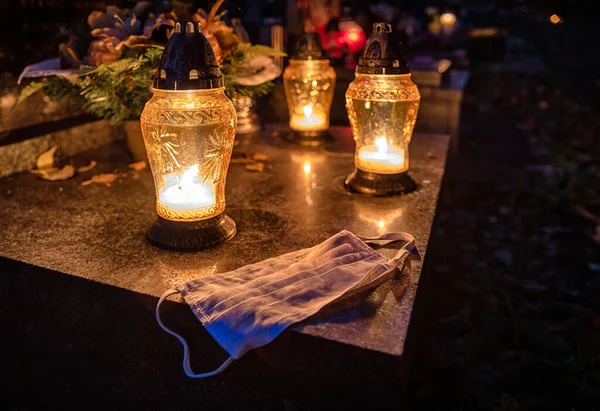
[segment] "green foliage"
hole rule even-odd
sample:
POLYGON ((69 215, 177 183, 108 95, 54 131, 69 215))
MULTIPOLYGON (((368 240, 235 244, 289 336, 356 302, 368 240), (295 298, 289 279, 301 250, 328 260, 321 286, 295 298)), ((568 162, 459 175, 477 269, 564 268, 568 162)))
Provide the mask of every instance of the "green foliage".
POLYGON ((80 93, 85 101, 83 107, 85 111, 101 118, 110 119, 111 123, 115 124, 132 119, 139 118, 146 102, 151 98, 150 88, 155 67, 152 60, 147 53, 137 58, 121 59, 109 64, 104 64, 80 77, 79 84, 81 89, 80 93))
MULTIPOLYGON (((84 67, 81 74, 74 81, 58 76, 49 76, 39 81, 33 82, 23 89, 17 103, 19 103, 40 89, 53 100, 72 100, 86 112, 110 121, 113 126, 125 121, 139 118, 146 102, 151 98, 152 81, 163 52, 163 48, 151 47, 138 57, 123 58, 111 63, 101 65, 97 67, 84 67)), ((247 59, 256 56, 280 56, 285 54, 266 46, 243 43, 232 51, 221 67, 225 82, 227 93, 230 97, 234 94, 261 96, 267 94, 274 84, 270 81, 256 86, 243 86, 234 82, 231 76, 242 71, 241 67, 247 59)))
POLYGON ((19 103, 40 89, 54 101, 71 100, 86 112, 101 118, 110 120, 111 124, 116 125, 124 121, 139 118, 146 102, 150 99, 152 80, 159 62, 162 55, 162 48, 149 48, 145 53, 136 58, 124 58, 108 64, 103 64, 94 68, 84 68, 81 75, 72 81, 60 76, 49 76, 40 81, 34 82, 23 89, 19 98, 19 103))

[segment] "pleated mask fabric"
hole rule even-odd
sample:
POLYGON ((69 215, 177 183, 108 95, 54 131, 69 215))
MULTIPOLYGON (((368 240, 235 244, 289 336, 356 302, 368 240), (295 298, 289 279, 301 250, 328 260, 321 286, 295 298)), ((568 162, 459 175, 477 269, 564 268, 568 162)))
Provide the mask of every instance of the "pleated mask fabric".
POLYGON ((296 251, 236 269, 232 271, 174 284, 174 288, 166 291, 160 299, 156 309, 156 318, 162 328, 180 341, 184 347, 184 371, 189 377, 202 378, 217 374, 250 350, 268 344, 290 325, 302 321, 315 314, 322 308, 343 296, 376 281, 397 268, 401 260, 407 253, 416 252, 413 236, 403 232, 389 233, 376 237, 362 237, 345 230, 313 247, 296 251), (216 370, 210 373, 196 374, 191 370, 189 358, 189 347, 183 338, 166 327, 160 318, 159 307, 167 297, 179 292, 197 318, 216 341, 230 354, 230 358, 216 370), (389 243, 399 241, 406 242, 392 259, 388 259, 368 246, 366 242, 389 243))

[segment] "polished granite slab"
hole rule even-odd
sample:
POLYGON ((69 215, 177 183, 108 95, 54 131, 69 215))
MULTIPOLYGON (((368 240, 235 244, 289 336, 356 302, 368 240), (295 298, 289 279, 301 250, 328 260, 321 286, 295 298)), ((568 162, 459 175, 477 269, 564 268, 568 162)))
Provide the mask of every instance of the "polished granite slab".
MULTIPOLYGON (((118 142, 74 157, 75 164, 86 164, 92 159, 99 163, 94 169, 67 181, 47 182, 28 172, 0 179, 0 256, 51 270, 58 275, 70 275, 132 291, 156 298, 175 281, 181 281, 226 271, 291 251, 311 246, 344 229, 363 235, 374 235, 389 231, 406 231, 415 235, 418 248, 425 259, 427 246, 444 169, 449 138, 444 135, 416 134, 410 146, 411 175, 420 188, 409 195, 390 197, 374 197, 347 192, 342 181, 353 170, 353 143, 350 130, 344 127, 332 128, 333 141, 321 149, 304 149, 284 141, 278 127, 268 127, 263 136, 239 137, 235 153, 261 153, 269 157, 265 172, 247 171, 241 163, 230 165, 227 183, 227 212, 237 223, 238 233, 231 241, 213 249, 194 253, 175 253, 154 248, 145 240, 145 232, 155 219, 154 189, 149 168, 136 173, 127 167, 130 159, 124 146, 118 142), (80 185, 93 175, 110 172, 122 174, 110 187, 100 184, 80 185)), ((297 332, 393 356, 402 355, 423 261, 414 261, 411 271, 380 287, 362 305, 333 314, 312 319, 293 328, 297 332)), ((2 270, 2 276, 16 276, 16 272, 2 270)))

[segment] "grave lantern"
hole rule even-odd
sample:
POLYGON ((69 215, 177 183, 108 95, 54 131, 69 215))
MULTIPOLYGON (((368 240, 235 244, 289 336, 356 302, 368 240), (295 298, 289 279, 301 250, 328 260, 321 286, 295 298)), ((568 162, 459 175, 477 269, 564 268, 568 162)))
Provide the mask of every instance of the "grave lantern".
POLYGON ((330 65, 330 61, 325 57, 319 36, 313 32, 305 32, 297 42, 292 56, 283 74, 283 80, 290 118, 289 125, 292 132, 288 137, 292 141, 304 145, 320 145, 327 139, 327 131, 329 127, 329 115, 333 98, 336 76, 334 68, 330 65))
POLYGON ((226 241, 235 235, 236 226, 233 220, 225 214, 225 181, 234 141, 236 122, 236 113, 230 100, 225 96, 223 79, 213 51, 202 31, 201 24, 196 22, 177 22, 175 31, 166 46, 153 87, 153 97, 147 103, 141 116, 142 130, 155 185, 156 197, 157 223, 146 233, 150 243, 162 248, 189 251, 203 249, 226 241))
POLYGON ((408 147, 411 140, 420 102, 420 96, 417 86, 412 82, 409 68, 400 50, 400 44, 391 40, 391 25, 375 22, 372 35, 367 42, 358 64, 355 77, 346 92, 346 104, 355 143, 355 171, 346 179, 346 184, 351 190, 374 195, 387 195, 410 192, 416 188, 416 184, 407 174, 409 167, 409 154, 408 147))

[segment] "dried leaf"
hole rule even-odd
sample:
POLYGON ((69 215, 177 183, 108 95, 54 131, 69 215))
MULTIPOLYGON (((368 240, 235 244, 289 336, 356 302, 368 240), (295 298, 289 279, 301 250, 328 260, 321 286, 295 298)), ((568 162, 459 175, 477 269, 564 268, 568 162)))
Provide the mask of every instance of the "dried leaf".
POLYGON ((263 172, 265 168, 265 164, 261 162, 251 162, 247 164, 246 163, 245 169, 249 171, 262 172, 263 172))
POLYGON ((40 174, 43 179, 51 181, 57 181, 69 179, 75 175, 75 167, 71 165, 65 165, 62 169, 38 170, 42 172, 40 174))
POLYGON ((82 173, 90 170, 94 168, 97 164, 97 162, 93 160, 92 160, 89 165, 80 167, 77 170, 78 173, 82 173))
POLYGON ((248 162, 248 161, 249 160, 244 157, 234 157, 236 158, 231 158, 230 163, 233 164, 244 164, 248 162))
POLYGON ((262 153, 255 153, 252 155, 252 159, 256 161, 264 162, 268 161, 268 156, 262 153))
POLYGON ((118 174, 107 173, 105 174, 94 175, 90 180, 87 180, 81 183, 82 186, 86 186, 93 183, 102 184, 106 185, 108 188, 120 175, 118 174))
POLYGON ((55 145, 39 155, 36 161, 36 166, 39 170, 50 169, 54 167, 54 155, 58 147, 55 145))
POLYGON ((33 174, 40 175, 44 175, 49 173, 58 171, 60 169, 58 168, 48 168, 50 169, 38 170, 39 169, 30 170, 29 172, 33 174))
POLYGON ((247 157, 246 153, 234 152, 231 157, 230 162, 231 163, 236 164, 245 164, 248 160, 248 155, 247 157))
POLYGON ((136 171, 140 171, 147 168, 147 164, 145 160, 141 160, 143 161, 139 161, 132 163, 129 164, 128 167, 136 171))

